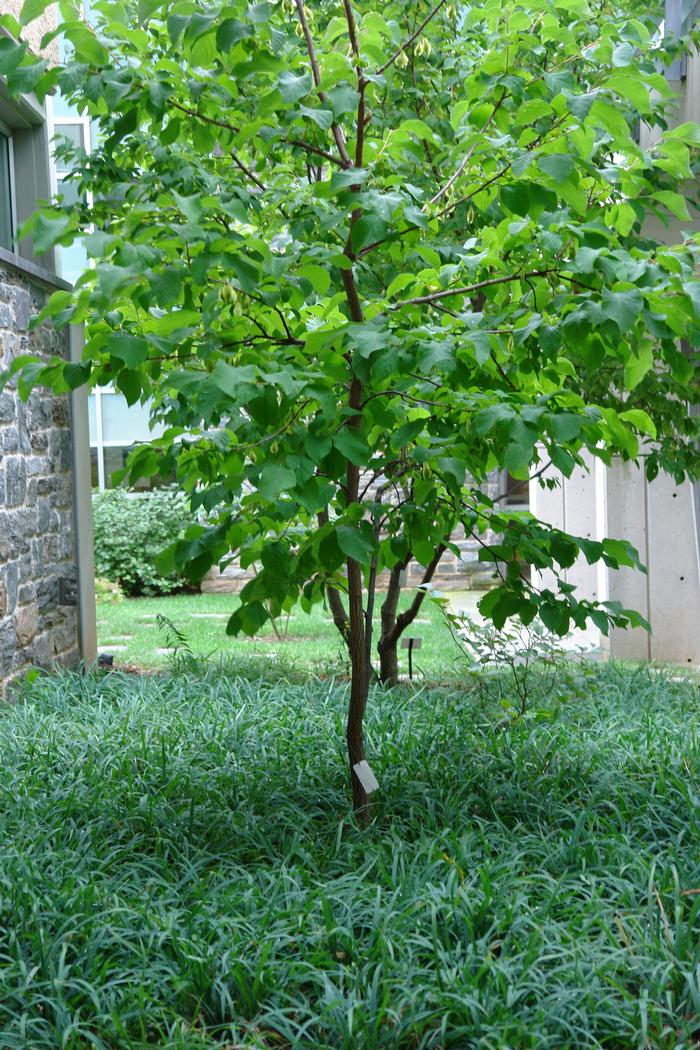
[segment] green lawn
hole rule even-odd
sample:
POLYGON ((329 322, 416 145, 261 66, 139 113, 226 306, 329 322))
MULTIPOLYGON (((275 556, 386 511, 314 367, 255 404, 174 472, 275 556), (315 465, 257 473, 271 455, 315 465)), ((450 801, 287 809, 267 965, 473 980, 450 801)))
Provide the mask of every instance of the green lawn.
MULTIPOLYGON (((279 642, 268 624, 255 639, 226 637, 226 621, 239 602, 237 595, 216 594, 212 595, 198 594, 152 599, 134 599, 98 606, 98 641, 101 649, 114 654, 115 666, 134 665, 146 668, 166 667, 171 654, 167 651, 168 637, 155 621, 159 614, 166 615, 184 635, 196 656, 215 655, 248 665, 252 659, 274 661, 283 666, 322 672, 344 669, 346 658, 339 635, 327 611, 317 606, 309 616, 297 608, 288 624, 288 640, 279 642)), ((436 606, 426 599, 410 634, 423 637, 422 649, 414 655, 417 676, 423 674, 432 680, 454 671, 459 652, 436 606)), ((455 605, 473 611, 481 594, 477 592, 462 592, 454 595, 455 605)), ((407 658, 405 652, 401 655, 403 672, 407 672, 407 658)))
POLYGON ((697 687, 643 669, 588 667, 581 695, 508 727, 472 693, 422 690, 373 694, 368 711, 368 751, 380 783, 369 830, 360 832, 349 815, 343 736, 346 685, 311 677, 303 684, 228 676, 46 676, 29 687, 23 701, 0 717, 3 804, 0 809, 0 1048, 11 1050, 172 1047, 190 1050, 258 1048, 425 1050, 695 1047, 700 1026, 700 703, 697 687))

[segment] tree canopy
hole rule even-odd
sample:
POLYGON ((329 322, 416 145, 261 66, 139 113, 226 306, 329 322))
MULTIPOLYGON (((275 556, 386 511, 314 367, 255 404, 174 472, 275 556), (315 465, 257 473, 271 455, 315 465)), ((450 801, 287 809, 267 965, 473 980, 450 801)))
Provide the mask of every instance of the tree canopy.
MULTIPOLYGON (((59 31, 68 45, 66 61, 53 69, 10 41, 0 41, 0 70, 13 91, 59 91, 93 119, 97 139, 90 155, 64 145, 80 200, 41 208, 29 223, 38 251, 82 237, 93 262, 72 291, 54 293, 43 313, 59 323, 86 322, 84 362, 20 360, 20 387, 113 383, 131 403, 149 398, 167 433, 131 454, 130 477, 172 472, 212 519, 172 546, 170 559, 195 577, 232 552, 262 568, 244 590, 228 630, 254 633, 275 609, 327 599, 350 647, 354 673, 349 736, 351 764, 363 758, 361 722, 367 694, 376 574, 387 568, 397 574, 411 556, 430 568, 460 526, 477 538, 500 578, 479 607, 497 626, 513 615, 563 633, 572 625, 641 622, 635 613, 580 599, 567 584, 543 590, 521 572, 523 564, 560 571, 581 555, 614 566, 638 563, 624 537, 593 542, 504 509, 486 487, 495 468, 524 479, 551 464, 568 477, 587 452, 607 463, 616 455, 680 477, 698 472, 698 420, 688 414, 697 364, 700 329, 699 243, 692 233, 671 247, 648 234, 648 218, 691 223, 700 130, 695 124, 669 125, 675 101, 662 70, 684 44, 660 40, 655 19, 623 5, 583 0, 490 0, 482 4, 281 0, 275 4, 96 0, 89 25, 72 0, 61 0, 59 31)), ((45 0, 27 0, 23 22, 41 13, 45 0)), ((6 16, 1 21, 19 38, 22 27, 6 16)), ((356 805, 364 794, 353 776, 356 805)))

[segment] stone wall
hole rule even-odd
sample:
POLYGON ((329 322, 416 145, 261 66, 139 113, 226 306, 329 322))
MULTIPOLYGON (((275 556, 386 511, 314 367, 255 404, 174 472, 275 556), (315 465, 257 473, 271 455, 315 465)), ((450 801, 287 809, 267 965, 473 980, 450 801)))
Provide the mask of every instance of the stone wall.
MULTIPOLYGON (((73 499, 71 437, 68 399, 35 390, 27 403, 21 401, 13 384, 0 394, 0 697, 31 666, 48 668, 57 663, 75 665, 79 659, 77 612, 69 592, 77 577, 73 499)), ((67 338, 45 325, 30 333, 28 327, 30 317, 38 312, 52 289, 25 268, 18 268, 0 260, 0 373, 10 365, 14 357, 21 353, 66 354, 67 338)))

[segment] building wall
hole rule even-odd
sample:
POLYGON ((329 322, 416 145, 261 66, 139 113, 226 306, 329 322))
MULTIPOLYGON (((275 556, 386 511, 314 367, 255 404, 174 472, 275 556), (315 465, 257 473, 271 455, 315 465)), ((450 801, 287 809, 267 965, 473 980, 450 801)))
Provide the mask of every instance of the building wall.
MULTIPOLYGON (((58 60, 58 44, 55 40, 50 43, 48 47, 42 51, 39 44, 45 34, 55 28, 56 22, 55 5, 50 5, 38 18, 30 23, 24 30, 22 35, 27 41, 32 51, 36 54, 42 54, 50 61, 54 62, 58 60)), ((8 14, 19 19, 25 0, 1 0, 0 9, 3 14, 8 14)))
MULTIPOLYGON (((12 384, 0 394, 0 696, 32 666, 46 668, 59 664, 75 665, 81 657, 77 607, 67 603, 76 599, 67 592, 77 584, 77 566, 70 408, 70 399, 35 390, 25 405, 12 384)), ((14 265, 5 258, 0 259, 0 372, 10 366, 14 357, 21 353, 68 354, 68 338, 45 325, 29 333, 29 318, 40 310, 52 288, 30 272, 27 266, 14 265)))

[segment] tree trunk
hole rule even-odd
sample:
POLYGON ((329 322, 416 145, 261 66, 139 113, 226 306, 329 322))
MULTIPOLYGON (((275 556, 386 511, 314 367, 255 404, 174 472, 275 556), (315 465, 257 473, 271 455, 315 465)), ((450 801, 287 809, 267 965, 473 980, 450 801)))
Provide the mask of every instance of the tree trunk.
POLYGON ((406 561, 392 568, 386 599, 382 607, 382 633, 378 646, 380 658, 380 681, 391 688, 398 684, 398 644, 403 633, 418 615, 426 594, 422 587, 431 582, 440 560, 446 549, 446 544, 441 544, 436 550, 432 560, 426 568, 421 582, 422 586, 416 593, 408 609, 397 615, 397 610, 401 589, 400 576, 410 560, 410 554, 406 561))
POLYGON ((360 823, 365 826, 369 820, 368 797, 353 767, 365 758, 363 724, 369 689, 363 616, 362 587, 362 573, 359 564, 352 559, 348 559, 348 581, 350 632, 348 641, 351 664, 351 687, 346 734, 351 775, 351 784, 353 809, 360 823))
POLYGON ((382 605, 381 616, 381 634, 378 645, 378 649, 380 661, 380 679, 383 684, 390 687, 398 686, 398 659, 397 648, 399 636, 395 634, 397 609, 401 590, 401 575, 410 560, 410 553, 405 560, 392 568, 385 599, 382 605))
MULTIPOLYGON (((368 797, 353 767, 364 758, 364 745, 363 724, 369 689, 369 683, 363 602, 363 576, 360 564, 348 556, 347 565, 349 631, 348 643, 351 665, 351 689, 346 734, 351 774, 351 784, 353 808, 359 822, 365 826, 369 820, 368 797)), ((358 465, 348 462, 346 470, 346 498, 348 505, 359 501, 360 471, 358 465)), ((355 376, 351 381, 349 393, 349 406, 357 412, 348 422, 348 426, 357 427, 361 424, 362 384, 355 376)), ((351 313, 354 313, 351 301, 351 313)))
POLYGON ((398 685, 399 676, 398 661, 398 640, 389 639, 387 644, 379 647, 380 665, 379 673, 381 682, 388 687, 393 687, 398 685))

